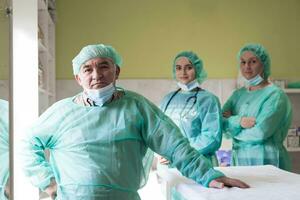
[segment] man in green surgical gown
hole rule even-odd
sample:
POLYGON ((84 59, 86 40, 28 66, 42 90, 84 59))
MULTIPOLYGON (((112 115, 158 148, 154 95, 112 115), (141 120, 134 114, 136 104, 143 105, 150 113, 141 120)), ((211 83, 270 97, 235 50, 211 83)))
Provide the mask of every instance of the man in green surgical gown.
POLYGON ((76 96, 64 99, 56 103, 44 112, 28 132, 23 154, 24 162, 24 171, 34 185, 45 191, 53 198, 61 200, 99 200, 136 200, 141 199, 136 191, 146 183, 149 170, 152 160, 152 154, 150 149, 165 157, 186 176, 207 187, 229 186, 248 187, 245 183, 238 180, 227 178, 221 172, 214 170, 205 157, 189 146, 188 140, 181 136, 180 129, 153 104, 142 96, 130 91, 115 87, 115 82, 119 75, 122 64, 120 55, 109 45, 98 44, 85 46, 73 60, 73 71, 77 82, 84 90, 76 96), (45 159, 44 152, 45 148, 50 150, 50 158, 49 162, 45 159))

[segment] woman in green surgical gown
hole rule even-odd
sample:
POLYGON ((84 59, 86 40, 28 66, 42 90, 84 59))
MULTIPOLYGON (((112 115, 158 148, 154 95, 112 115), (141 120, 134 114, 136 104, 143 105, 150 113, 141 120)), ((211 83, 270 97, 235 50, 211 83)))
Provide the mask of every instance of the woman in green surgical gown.
MULTIPOLYGON (((202 60, 194 53, 190 51, 184 51, 177 54, 172 65, 173 71, 173 76, 177 82, 179 89, 166 95, 162 101, 160 107, 175 123, 180 129, 182 134, 189 140, 191 146, 195 148, 199 152, 209 159, 214 166, 218 166, 218 162, 215 153, 221 145, 222 135, 222 121, 220 104, 218 98, 211 93, 201 88, 200 85, 206 78, 206 73, 204 69, 202 60)), ((160 157, 161 164, 168 163, 165 159, 160 157)))
POLYGON ((241 73, 245 81, 245 87, 236 90, 224 105, 223 110, 224 121, 223 126, 225 134, 233 139, 232 155, 232 165, 265 165, 270 164, 286 170, 290 170, 290 162, 288 154, 283 142, 286 137, 291 121, 292 112, 290 102, 286 94, 279 88, 267 80, 270 74, 270 60, 269 55, 264 47, 258 44, 250 44, 243 47, 238 54, 238 58, 241 73))

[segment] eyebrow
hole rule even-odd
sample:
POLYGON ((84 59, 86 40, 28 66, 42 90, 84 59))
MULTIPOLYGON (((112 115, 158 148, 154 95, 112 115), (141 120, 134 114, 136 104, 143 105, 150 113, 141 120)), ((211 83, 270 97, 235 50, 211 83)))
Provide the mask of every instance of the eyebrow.
POLYGON ((96 63, 96 65, 100 65, 105 64, 109 65, 109 62, 107 61, 103 61, 99 63, 96 63))
MULTIPOLYGON (((99 63, 96 63, 96 65, 109 65, 109 62, 107 61, 103 61, 99 63)), ((91 67, 93 65, 91 64, 86 64, 82 67, 83 69, 86 68, 91 67)))
POLYGON ((83 65, 82 68, 83 69, 91 67, 91 65, 83 65))
MULTIPOLYGON (((193 65, 191 64, 187 64, 183 66, 183 67, 188 66, 186 67, 191 66, 193 67, 193 65)), ((174 65, 177 67, 182 67, 181 65, 174 65)))

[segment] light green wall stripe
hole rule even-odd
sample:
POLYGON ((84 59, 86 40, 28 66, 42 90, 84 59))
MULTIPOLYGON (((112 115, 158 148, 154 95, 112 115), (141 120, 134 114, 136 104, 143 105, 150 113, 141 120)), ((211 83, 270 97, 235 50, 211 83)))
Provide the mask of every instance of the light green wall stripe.
POLYGON ((250 42, 262 43, 269 51, 272 58, 272 76, 276 78, 296 78, 300 76, 300 69, 298 60, 300 49, 300 0, 183 0, 82 0, 57 0, 56 56, 57 74, 57 79, 72 79, 71 60, 85 44, 104 43, 113 45, 121 54, 124 60, 124 66, 121 73, 121 78, 171 78, 171 65, 172 59, 180 50, 193 50, 203 59, 209 78, 235 78, 237 73, 236 53, 243 44, 250 42))
POLYGON ((7 17, 6 16, 3 9, 4 7, 3 2, 1 2, 0 5, 0 80, 7 80, 9 75, 9 18, 7 17))

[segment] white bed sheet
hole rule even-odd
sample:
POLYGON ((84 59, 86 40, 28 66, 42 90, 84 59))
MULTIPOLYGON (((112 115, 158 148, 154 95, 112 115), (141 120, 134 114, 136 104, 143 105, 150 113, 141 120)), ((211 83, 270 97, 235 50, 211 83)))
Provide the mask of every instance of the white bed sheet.
MULTIPOLYGON (((288 172, 275 167, 270 165, 263 166, 254 166, 232 167, 217 167, 217 169, 223 172, 226 176, 242 180, 252 187, 248 189, 233 188, 215 189, 202 187, 202 186, 189 179, 184 178, 180 177, 181 181, 180 183, 176 184, 175 189, 181 196, 187 200, 257 200, 300 200, 300 175, 298 174, 288 172)), ((176 175, 180 176, 179 173, 176 175)))

